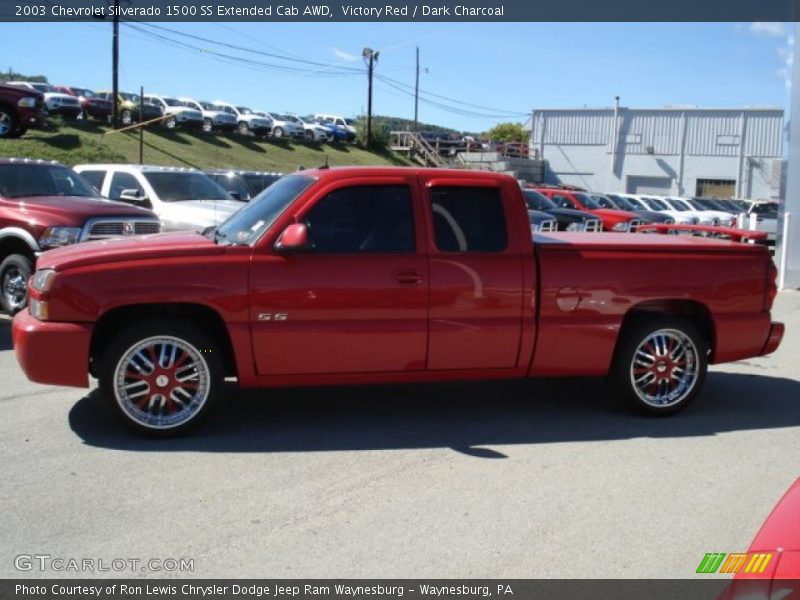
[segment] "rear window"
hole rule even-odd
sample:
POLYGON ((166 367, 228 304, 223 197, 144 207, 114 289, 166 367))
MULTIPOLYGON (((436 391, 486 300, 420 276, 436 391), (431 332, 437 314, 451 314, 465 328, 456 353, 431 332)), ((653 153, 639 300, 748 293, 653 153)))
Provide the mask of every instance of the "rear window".
POLYGON ((0 168, 0 196, 11 198, 42 196, 57 196, 100 197, 94 187, 84 180, 74 171, 63 166, 48 164, 2 164, 0 168))
POLYGON ((448 186, 430 188, 430 198, 436 247, 443 252, 501 252, 506 249, 508 242, 507 228, 500 190, 496 188, 448 186))

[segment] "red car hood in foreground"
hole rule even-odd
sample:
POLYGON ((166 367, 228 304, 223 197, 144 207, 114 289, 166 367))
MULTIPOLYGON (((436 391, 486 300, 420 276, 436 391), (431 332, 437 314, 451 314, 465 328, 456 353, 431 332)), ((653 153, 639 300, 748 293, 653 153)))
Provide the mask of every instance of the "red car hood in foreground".
POLYGON ((224 247, 197 233, 178 232, 131 237, 117 238, 71 245, 45 252, 37 261, 37 269, 52 268, 59 271, 74 267, 107 263, 125 260, 141 260, 155 258, 221 255, 224 251, 224 247))

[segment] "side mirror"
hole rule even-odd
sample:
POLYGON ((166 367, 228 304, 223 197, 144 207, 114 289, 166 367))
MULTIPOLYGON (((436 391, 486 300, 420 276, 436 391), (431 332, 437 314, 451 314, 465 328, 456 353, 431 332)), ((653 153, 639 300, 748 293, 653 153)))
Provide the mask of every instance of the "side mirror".
POLYGON ((301 250, 309 248, 308 229, 306 225, 301 223, 295 223, 288 226, 279 237, 275 245, 275 250, 286 252, 301 250))
POLYGON ((143 206, 149 206, 149 201, 147 197, 140 194, 139 190, 135 189, 125 189, 120 192, 119 200, 125 202, 143 206))

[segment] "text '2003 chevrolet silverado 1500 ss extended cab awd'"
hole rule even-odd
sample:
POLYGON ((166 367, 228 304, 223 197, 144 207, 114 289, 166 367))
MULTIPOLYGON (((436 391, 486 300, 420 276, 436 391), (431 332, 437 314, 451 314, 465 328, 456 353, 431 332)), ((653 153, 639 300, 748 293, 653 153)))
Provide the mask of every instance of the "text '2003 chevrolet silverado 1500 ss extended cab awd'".
POLYGON ((771 322, 770 309, 776 292, 774 267, 764 247, 704 238, 654 234, 548 233, 533 238, 518 182, 507 176, 488 173, 402 168, 339 168, 304 171, 281 179, 216 229, 95 242, 45 252, 30 283, 31 306, 13 320, 13 342, 18 359, 27 376, 35 382, 87 387, 90 373, 98 377, 101 390, 127 424, 142 432, 165 435, 189 428, 208 412, 225 377, 236 377, 242 387, 400 382, 540 376, 613 376, 622 394, 645 412, 668 415, 684 407, 699 393, 708 363, 730 361, 771 353, 780 343, 784 326, 771 322))

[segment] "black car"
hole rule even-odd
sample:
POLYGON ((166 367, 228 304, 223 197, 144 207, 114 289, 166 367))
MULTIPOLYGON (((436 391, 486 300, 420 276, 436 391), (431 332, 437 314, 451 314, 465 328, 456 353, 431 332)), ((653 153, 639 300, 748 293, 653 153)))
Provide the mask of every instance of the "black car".
POLYGON ((247 202, 252 198, 247 184, 243 177, 235 171, 213 170, 208 170, 204 172, 231 195, 234 199, 247 202))
POLYGON ((528 209, 528 214, 532 232, 549 232, 558 230, 558 226, 557 221, 553 215, 542 211, 536 210, 528 209))
POLYGON ((604 208, 623 210, 636 213, 646 222, 664 224, 675 224, 675 219, 667 214, 647 209, 644 205, 637 202, 632 199, 616 194, 592 194, 592 197, 604 208))
POLYGON ((551 215, 557 220, 558 231, 602 231, 602 223, 596 216, 591 213, 583 211, 558 207, 553 201, 537 191, 523 188, 522 192, 527 206, 529 210, 541 211, 551 215))

